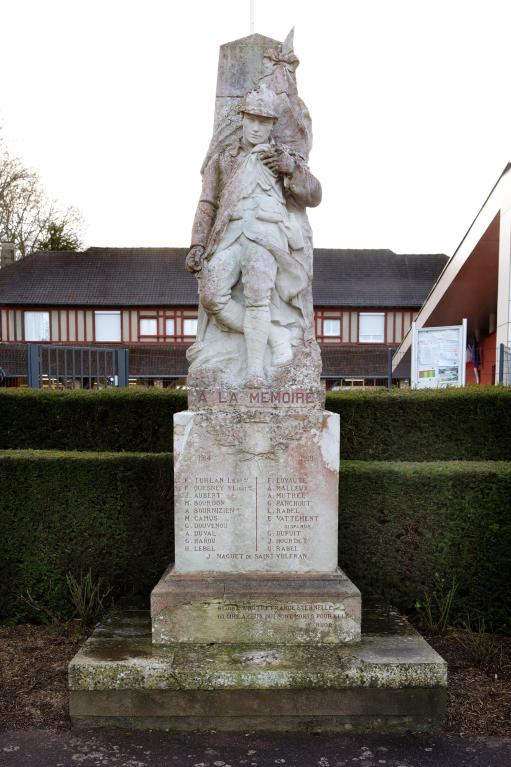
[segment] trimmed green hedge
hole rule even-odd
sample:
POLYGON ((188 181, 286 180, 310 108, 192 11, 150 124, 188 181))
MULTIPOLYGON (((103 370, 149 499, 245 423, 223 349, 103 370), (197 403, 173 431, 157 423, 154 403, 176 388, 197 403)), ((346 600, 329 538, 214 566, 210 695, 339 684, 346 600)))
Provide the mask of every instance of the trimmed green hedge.
MULTIPOLYGON (((511 387, 469 387, 464 389, 449 389, 438 391, 412 391, 408 390, 343 392, 327 394, 327 408, 341 415, 341 454, 344 459, 359 460, 425 461, 438 460, 511 460, 511 387)), ((0 449, 40 449, 163 452, 172 451, 172 414, 187 407, 185 393, 168 390, 125 390, 96 392, 76 391, 0 390, 0 449)))
MULTIPOLYGON (((167 454, 80 453, 0 451, 0 613, 4 619, 19 620, 33 617, 19 596, 29 590, 33 597, 65 616, 70 611, 64 575, 91 567, 95 576, 102 576, 114 586, 116 595, 139 593, 145 600, 173 556, 172 479, 172 457, 167 454)), ((340 481, 339 562, 366 597, 374 594, 408 611, 427 591, 432 594, 439 578, 448 583, 454 574, 459 582, 453 617, 462 620, 480 610, 494 627, 510 629, 511 525, 511 463, 415 463, 342 462, 340 481)))
POLYGON ((341 465, 340 485, 339 562, 365 596, 377 595, 404 610, 410 610, 417 600, 424 602, 424 592, 442 597, 455 579, 458 585, 452 616, 460 621, 483 614, 489 624, 502 630, 511 631, 511 462, 448 462, 426 463, 346 462, 341 465))
POLYGON ((150 452, 172 452, 172 414, 187 408, 186 396, 182 391, 150 389, 123 389, 96 391, 60 391, 25 389, 0 389, 0 450, 19 449, 150 452))
POLYGON ((450 460, 511 461, 511 387, 474 386, 465 388, 423 391, 406 390, 329 393, 327 399, 327 408, 341 415, 341 457, 348 460, 407 461, 439 461, 450 460))
POLYGON ((136 593, 147 597, 173 556, 173 475, 172 456, 168 454, 74 453, 27 451, 0 451, 0 619, 15 621, 33 618, 34 614, 20 598, 28 590, 33 598, 65 617, 71 613, 65 574, 72 572, 77 576, 91 568, 95 577, 103 576, 113 587, 115 595, 136 593))

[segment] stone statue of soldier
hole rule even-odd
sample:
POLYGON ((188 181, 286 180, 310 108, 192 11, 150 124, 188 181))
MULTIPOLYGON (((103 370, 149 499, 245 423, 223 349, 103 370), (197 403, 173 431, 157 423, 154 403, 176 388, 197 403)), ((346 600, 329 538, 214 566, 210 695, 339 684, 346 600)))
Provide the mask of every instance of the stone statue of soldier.
MULTIPOLYGON (((246 376, 239 384, 252 388, 268 385, 264 360, 269 346, 271 369, 277 369, 292 363, 296 342, 295 322, 288 312, 294 300, 295 312, 304 313, 301 301, 296 299, 310 283, 312 275, 312 246, 310 271, 297 254, 303 253, 307 236, 300 212, 321 202, 321 186, 309 171, 306 161, 295 151, 272 140, 271 133, 277 118, 275 93, 268 88, 261 86, 247 94, 241 109, 243 117, 241 140, 212 156, 204 172, 202 191, 192 230, 192 244, 186 260, 186 268, 198 276, 200 309, 219 329, 229 333, 243 334, 246 348, 246 376), (234 297, 233 290, 238 284, 238 297, 234 297)), ((192 347, 191 358, 202 350, 204 343, 199 336, 196 348, 192 347)))

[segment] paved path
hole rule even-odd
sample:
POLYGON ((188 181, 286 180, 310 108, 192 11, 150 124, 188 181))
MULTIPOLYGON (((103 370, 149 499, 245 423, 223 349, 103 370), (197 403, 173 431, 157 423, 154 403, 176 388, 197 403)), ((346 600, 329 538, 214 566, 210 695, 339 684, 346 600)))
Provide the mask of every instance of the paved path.
POLYGON ((343 736, 243 733, 171 734, 151 732, 130 732, 119 730, 75 730, 54 732, 42 730, 0 732, 0 767, 145 767, 432 767, 511 767, 511 739, 470 739, 429 736, 398 735, 343 736))

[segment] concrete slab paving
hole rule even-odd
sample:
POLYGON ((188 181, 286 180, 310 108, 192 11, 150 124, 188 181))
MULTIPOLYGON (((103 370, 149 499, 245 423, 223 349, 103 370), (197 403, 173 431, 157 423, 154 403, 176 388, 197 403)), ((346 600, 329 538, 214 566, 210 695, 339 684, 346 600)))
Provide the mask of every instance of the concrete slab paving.
POLYGON ((198 733, 176 734, 149 731, 95 730, 74 730, 67 731, 25 730, 0 732, 0 764, 4 767, 118 767, 376 767, 508 767, 511 763, 511 739, 476 739, 426 735, 385 735, 339 736, 266 733, 198 733))

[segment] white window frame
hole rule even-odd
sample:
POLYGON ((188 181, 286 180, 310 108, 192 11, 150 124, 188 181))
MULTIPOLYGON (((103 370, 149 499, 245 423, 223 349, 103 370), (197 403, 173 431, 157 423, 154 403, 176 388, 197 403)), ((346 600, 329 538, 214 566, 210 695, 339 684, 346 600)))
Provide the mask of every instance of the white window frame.
POLYGON ((168 337, 175 337, 175 331, 176 323, 174 318, 166 318, 165 321, 165 335, 168 337), (169 333, 169 323, 171 323, 172 330, 169 333))
POLYGON ((196 336, 197 332, 197 325, 198 321, 197 318, 183 318, 183 326, 182 324, 183 330, 183 336, 188 337, 192 337, 196 336), (191 322, 196 324, 195 325, 195 330, 192 332, 187 332, 186 328, 186 324, 191 322))
POLYGON ((341 334, 341 318, 323 318, 322 335, 325 337, 340 338, 341 334), (337 323, 338 331, 336 332, 328 332, 326 328, 327 323, 337 323))
POLYGON ((358 333, 359 343, 385 343, 385 312, 359 312, 358 333), (363 317, 381 318, 382 326, 382 333, 377 335, 374 333, 362 333, 363 317))
POLYGON ((95 341, 101 343, 120 343, 122 339, 121 316, 121 311, 106 311, 94 311, 95 341), (111 317, 118 316, 118 333, 115 334, 118 338, 108 337, 108 334, 103 331, 98 332, 98 316, 109 316, 111 317))
POLYGON ((33 342, 50 341, 50 311, 24 311, 24 337, 26 342, 33 342), (30 326, 31 320, 35 319, 36 315, 42 323, 40 327, 40 332, 32 333, 30 326))
POLYGON ((140 322, 139 333, 140 337, 158 337, 158 319, 155 317, 141 317, 140 322), (148 332, 143 330, 143 323, 154 323, 154 332, 148 332))

